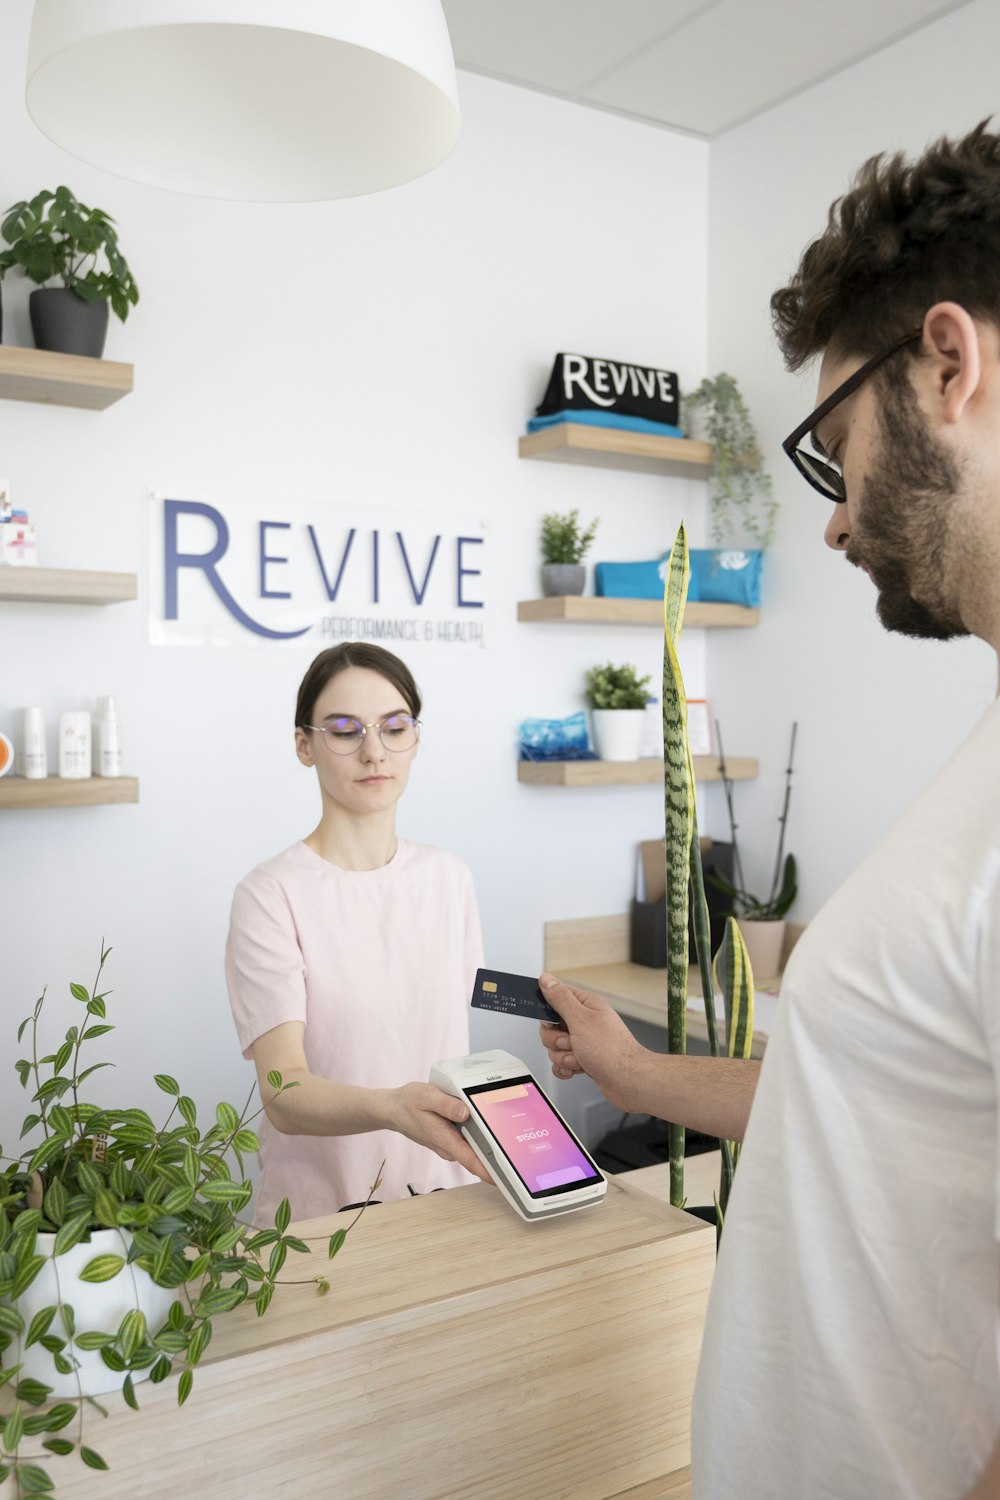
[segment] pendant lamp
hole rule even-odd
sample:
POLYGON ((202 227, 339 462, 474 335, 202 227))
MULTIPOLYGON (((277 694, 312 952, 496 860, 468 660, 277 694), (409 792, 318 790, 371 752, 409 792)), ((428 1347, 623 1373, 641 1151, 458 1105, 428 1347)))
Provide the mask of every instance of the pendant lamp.
POLYGON ((36 0, 30 35, 26 100, 29 113, 42 132, 69 154, 118 176, 183 193, 251 202, 314 201, 368 194, 416 178, 443 161, 458 140, 459 110, 453 54, 440 0, 36 0))

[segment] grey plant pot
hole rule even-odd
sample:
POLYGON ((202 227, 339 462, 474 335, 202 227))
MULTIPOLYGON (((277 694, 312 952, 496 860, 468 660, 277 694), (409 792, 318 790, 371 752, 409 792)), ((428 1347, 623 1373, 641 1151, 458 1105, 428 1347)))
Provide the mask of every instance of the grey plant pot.
POLYGON ((100 358, 103 354, 108 324, 108 301, 88 303, 67 288, 44 288, 32 292, 29 299, 29 311, 36 349, 100 358))
POLYGON ((586 579, 586 567, 581 564, 543 564, 541 569, 543 594, 547 596, 582 595, 584 591, 586 579))

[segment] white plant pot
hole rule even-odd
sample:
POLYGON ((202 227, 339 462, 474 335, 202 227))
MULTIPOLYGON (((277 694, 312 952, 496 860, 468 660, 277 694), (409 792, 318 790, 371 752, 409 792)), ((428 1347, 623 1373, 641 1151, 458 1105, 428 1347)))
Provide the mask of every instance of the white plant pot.
MULTIPOLYGON (((72 1306, 77 1333, 92 1332, 116 1333, 125 1313, 137 1307, 144 1312, 151 1335, 159 1330, 178 1291, 159 1287, 140 1266, 127 1265, 111 1280, 100 1283, 81 1282, 78 1275, 96 1255, 109 1254, 127 1256, 131 1238, 125 1230, 94 1230, 89 1239, 53 1259, 55 1235, 39 1233, 35 1251, 49 1261, 26 1291, 13 1304, 29 1328, 36 1313, 60 1302, 72 1306)), ((52 1356, 38 1343, 25 1350, 16 1336, 2 1358, 5 1364, 21 1363, 20 1379, 32 1378, 52 1387, 53 1399, 97 1395, 121 1389, 127 1372, 110 1371, 98 1352, 66 1348, 79 1363, 79 1369, 65 1376, 56 1371, 52 1356)), ((49 1331, 59 1338, 67 1337, 58 1313, 49 1331)), ((134 1385, 148 1377, 148 1369, 131 1371, 134 1385)))
POLYGON ((737 919, 739 928, 748 952, 755 984, 760 985, 773 980, 779 976, 786 928, 786 920, 754 920, 743 917, 737 919))
POLYGON ((630 761, 639 759, 646 713, 644 709, 629 710, 619 709, 592 710, 593 731, 596 751, 601 760, 614 761, 630 761))

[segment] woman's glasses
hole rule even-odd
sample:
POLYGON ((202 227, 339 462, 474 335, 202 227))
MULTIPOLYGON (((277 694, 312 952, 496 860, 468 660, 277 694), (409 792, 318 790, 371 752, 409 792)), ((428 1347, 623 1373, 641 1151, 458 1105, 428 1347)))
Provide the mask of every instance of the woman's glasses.
POLYGON ((335 716, 321 726, 305 725, 301 727, 320 732, 328 749, 337 755, 349 755, 359 750, 369 729, 376 729, 382 744, 389 752, 400 752, 412 749, 418 742, 421 721, 408 714, 394 713, 366 725, 353 716, 335 716))

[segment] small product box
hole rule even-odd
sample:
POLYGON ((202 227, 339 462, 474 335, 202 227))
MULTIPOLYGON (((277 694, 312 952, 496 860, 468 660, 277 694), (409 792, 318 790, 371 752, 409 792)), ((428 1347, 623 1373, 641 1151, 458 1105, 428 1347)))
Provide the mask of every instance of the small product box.
POLYGON ((35 527, 26 522, 12 520, 0 525, 0 566, 37 566, 37 540, 35 527))

